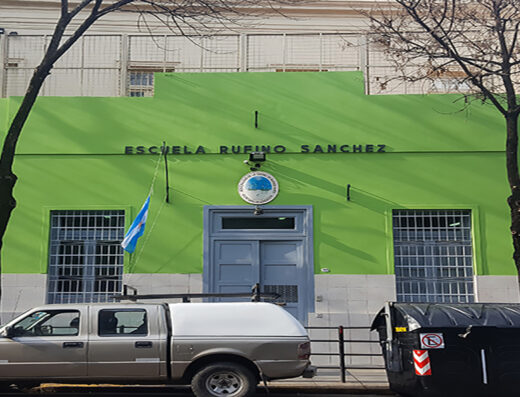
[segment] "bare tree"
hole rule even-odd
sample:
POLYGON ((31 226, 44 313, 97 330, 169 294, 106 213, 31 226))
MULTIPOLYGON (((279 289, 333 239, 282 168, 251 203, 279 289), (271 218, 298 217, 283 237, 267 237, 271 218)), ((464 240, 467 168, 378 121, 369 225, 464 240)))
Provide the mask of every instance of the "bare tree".
POLYGON ((35 69, 22 102, 9 128, 3 144, 0 160, 0 253, 3 240, 12 212, 16 206, 16 201, 13 195, 13 190, 18 178, 13 171, 13 165, 17 143, 23 128, 45 80, 55 64, 93 24, 105 15, 116 12, 129 12, 138 13, 141 26, 146 26, 146 17, 151 17, 165 24, 168 29, 181 34, 205 31, 218 25, 225 26, 235 25, 248 16, 258 16, 268 9, 277 13, 282 6, 297 3, 301 0, 124 0, 61 0, 59 16, 52 35, 41 62, 35 69))
POLYGON ((464 94, 468 101, 475 98, 491 103, 505 119, 506 131, 506 170, 511 193, 507 200, 511 213, 511 231, 514 249, 513 259, 520 277, 520 179, 518 165, 518 122, 520 107, 517 96, 520 68, 520 50, 518 42, 520 31, 520 2, 516 0, 394 0, 395 7, 376 11, 369 15, 374 40, 380 45, 397 70, 400 79, 414 82, 427 79, 449 79, 455 83, 452 88, 467 87, 470 91, 464 94))

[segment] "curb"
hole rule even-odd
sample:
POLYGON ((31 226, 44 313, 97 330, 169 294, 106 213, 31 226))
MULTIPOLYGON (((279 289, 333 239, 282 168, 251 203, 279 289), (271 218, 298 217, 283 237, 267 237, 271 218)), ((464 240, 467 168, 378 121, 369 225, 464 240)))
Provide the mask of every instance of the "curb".
MULTIPOLYGON (((282 383, 268 384, 268 391, 261 384, 257 388, 257 393, 267 395, 270 393, 283 394, 292 394, 296 393, 303 394, 340 394, 363 395, 396 395, 387 386, 382 384, 372 385, 368 387, 357 384, 327 383, 321 384, 311 384, 295 382, 296 383, 282 383)), ((173 389, 183 392, 191 392, 190 386, 178 385, 124 385, 102 384, 68 384, 46 383, 26 391, 32 392, 55 393, 92 392, 111 392, 119 394, 130 392, 160 394, 166 393, 170 394, 173 389)))
MULTIPOLYGON (((387 385, 375 385, 365 386, 357 384, 327 383, 321 385, 319 384, 301 384, 295 383, 289 384, 268 384, 268 388, 270 392, 281 394, 299 392, 297 393, 320 394, 324 393, 331 394, 342 394, 365 395, 375 394, 380 395, 395 395, 395 393, 391 391, 387 385)), ((259 386, 258 391, 266 388, 264 388, 259 386)))

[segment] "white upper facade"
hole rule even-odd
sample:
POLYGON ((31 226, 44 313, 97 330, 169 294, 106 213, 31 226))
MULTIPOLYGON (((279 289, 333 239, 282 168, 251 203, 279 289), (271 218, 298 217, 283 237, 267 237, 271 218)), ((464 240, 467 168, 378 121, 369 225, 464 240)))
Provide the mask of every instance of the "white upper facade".
MULTIPOLYGON (((387 79, 395 71, 380 49, 368 39, 368 20, 364 13, 392 3, 386 0, 328 0, 310 2, 306 1, 274 11, 264 10, 261 17, 239 19, 236 23, 211 27, 187 37, 174 32, 153 18, 149 18, 146 25, 138 21, 138 14, 126 12, 115 12, 102 17, 86 33, 57 63, 46 80, 40 95, 59 96, 153 96, 154 72, 283 72, 306 71, 321 72, 344 71, 360 71, 364 73, 366 94, 422 93, 456 91, 460 89, 450 77, 424 82, 404 83, 387 79)), ((0 35, 0 97, 18 96, 23 95, 33 71, 40 61, 60 13, 60 0, 1 0, 0 5, 0 27, 4 33, 0 35)))
MULTIPOLYGON (((325 32, 329 33, 342 32, 358 32, 366 26, 366 20, 359 12, 369 10, 380 4, 389 1, 359 0, 328 0, 324 1, 303 1, 299 4, 282 6, 276 11, 265 9, 261 10, 261 16, 257 18, 249 18, 236 25, 229 25, 227 29, 221 26, 213 26, 222 33, 250 33, 254 32, 279 33, 325 32)), ((47 34, 51 32, 60 14, 60 0, 1 0, 0 5, 0 27, 5 29, 7 33, 15 31, 19 34, 47 34)), ((173 32, 154 18, 148 18, 147 28, 137 22, 137 14, 129 12, 115 12, 107 15, 99 20, 89 29, 89 33, 123 33, 132 34, 139 33, 169 34, 173 32)), ((71 7, 78 1, 70 1, 71 7)))

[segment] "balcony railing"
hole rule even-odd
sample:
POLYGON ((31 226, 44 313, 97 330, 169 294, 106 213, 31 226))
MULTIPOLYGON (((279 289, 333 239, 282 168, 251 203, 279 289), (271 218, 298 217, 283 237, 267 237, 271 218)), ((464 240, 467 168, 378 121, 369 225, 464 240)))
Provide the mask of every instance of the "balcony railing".
MULTIPOLYGON (((206 37, 192 37, 169 35, 154 36, 146 35, 85 35, 59 60, 46 80, 40 95, 49 96, 153 96, 153 72, 286 72, 309 71, 323 72, 340 71, 363 71, 365 76, 365 89, 367 94, 386 94, 444 92, 462 89, 452 82, 441 81, 410 83, 399 82, 388 79, 397 73, 380 49, 371 44, 366 35, 350 33, 318 33, 292 34, 250 34, 218 35, 206 37)), ((51 36, 41 35, 0 35, 0 97, 23 96, 33 71, 40 61, 51 36)))

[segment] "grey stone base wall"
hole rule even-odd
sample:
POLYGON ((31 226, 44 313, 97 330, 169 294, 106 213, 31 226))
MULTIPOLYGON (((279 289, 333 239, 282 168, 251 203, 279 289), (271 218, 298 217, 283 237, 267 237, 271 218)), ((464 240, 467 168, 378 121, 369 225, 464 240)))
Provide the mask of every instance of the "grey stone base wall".
POLYGON ((202 274, 125 274, 123 277, 123 283, 128 285, 137 289, 139 294, 147 294, 188 293, 202 293, 203 286, 202 283, 202 274))
POLYGON ((386 301, 396 300, 395 275, 315 275, 315 312, 309 316, 309 326, 335 326, 339 325, 350 326, 367 326, 371 321, 372 315, 378 312, 386 301))
MULTIPOLYGON (((312 340, 331 340, 331 342, 312 342, 312 349, 313 353, 335 353, 339 352, 338 329, 339 325, 344 326, 344 339, 363 342, 345 342, 345 353, 350 354, 345 360, 347 366, 365 365, 374 366, 382 366, 383 362, 380 356, 381 350, 376 332, 371 332, 369 328, 375 315, 383 306, 385 302, 396 299, 395 280, 395 275, 315 275, 315 312, 309 314, 309 333, 312 340), (356 354, 365 354, 369 353, 375 356, 356 356, 356 354), (329 329, 315 329, 311 327, 329 327, 329 329), (365 327, 363 328, 348 328, 350 327, 365 327)), ((328 356, 314 355, 312 359, 313 364, 320 366, 338 366, 338 357, 333 355, 328 356)))
POLYGON ((3 324, 19 314, 36 306, 44 304, 46 299, 47 283, 47 274, 11 274, 7 273, 1 275, 2 293, 0 304, 0 323, 3 324))
MULTIPOLYGON (((368 324, 374 315, 387 300, 395 300, 395 275, 315 275, 315 311, 309 315, 309 326, 332 326, 341 325, 360 326, 368 324)), ((0 312, 7 316, 22 312, 31 308, 46 303, 47 274, 2 274, 2 298, 0 304, 0 312)), ((159 293, 202 293, 202 274, 125 274, 122 282, 138 289, 140 294, 159 293)), ((476 300, 480 302, 520 302, 520 294, 517 276, 476 276, 476 300)))
POLYGON ((476 299, 478 302, 499 303, 520 303, 520 297, 519 284, 517 276, 477 276, 476 279, 477 293, 476 299))

